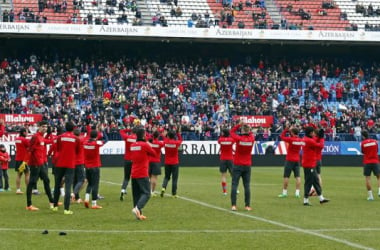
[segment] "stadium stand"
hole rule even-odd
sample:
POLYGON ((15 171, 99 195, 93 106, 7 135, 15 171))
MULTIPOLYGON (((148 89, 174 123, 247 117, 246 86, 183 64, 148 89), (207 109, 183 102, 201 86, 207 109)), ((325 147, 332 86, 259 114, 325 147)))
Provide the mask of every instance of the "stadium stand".
MULTIPOLYGON (((42 54, 31 54, 25 58, 11 57, 1 58, 0 69, 0 113, 36 113, 43 114, 53 126, 62 125, 66 119, 74 119, 79 126, 91 122, 102 123, 110 139, 120 139, 118 129, 126 126, 136 118, 140 119, 150 132, 154 127, 159 129, 172 126, 182 126, 182 132, 185 139, 209 140, 217 138, 222 127, 232 125, 234 115, 273 115, 274 123, 270 129, 258 128, 257 135, 259 140, 275 140, 286 121, 301 127, 311 123, 318 124, 326 129, 327 140, 354 140, 354 129, 359 126, 368 128, 373 136, 380 135, 380 88, 378 80, 380 69, 376 63, 341 60, 299 59, 280 60, 256 57, 254 61, 242 58, 233 61, 217 58, 203 61, 196 57, 190 60, 184 58, 155 60, 151 59, 140 59, 135 56, 110 58, 94 54, 91 59, 78 56, 66 57, 65 52, 59 53, 55 52, 54 56, 47 57, 42 54)), ((7 131, 15 131, 18 127, 8 126, 7 131)))
POLYGON ((2 14, 1 21, 6 22, 72 23, 77 24, 104 24, 151 25, 193 27, 205 27, 271 29, 336 30, 353 30, 380 31, 380 5, 377 0, 359 0, 355 1, 347 0, 326 1, 322 0, 266 0, 246 1, 210 0, 185 0, 181 1, 175 0, 151 0, 147 1, 113 0, 77 0, 73 1, 13 0, 9 3, 5 2, 0 5, 2 14))
MULTIPOLYGON (((336 0, 335 2, 339 5, 340 9, 347 14, 347 19, 352 23, 356 24, 359 29, 365 29, 368 31, 372 30, 369 28, 365 28, 366 23, 371 26, 379 26, 380 22, 380 2, 376 0, 360 0, 356 1, 346 0, 336 0), (372 8, 372 12, 368 10, 370 5, 372 8), (360 6, 362 7, 362 11, 360 11, 360 6)), ((379 31, 380 29, 375 30, 379 31)))
POLYGON ((263 0, 261 3, 257 1, 258 3, 248 1, 243 3, 242 1, 238 2, 234 2, 228 3, 228 1, 218 2, 213 1, 215 0, 207 0, 210 7, 219 20, 219 26, 229 28, 240 28, 239 23, 245 25, 242 27, 251 29, 254 28, 266 29, 272 27, 274 23, 267 11, 263 0))
POLYGON ((334 4, 337 2, 333 1, 313 0, 302 0, 298 1, 290 0, 276 0, 283 16, 285 18, 290 29, 304 29, 327 30, 346 30, 351 28, 350 22, 341 18, 341 13, 344 12, 340 7, 340 5, 334 4))
POLYGON ((30 22, 47 23, 45 22, 54 23, 83 23, 79 15, 79 10, 74 9, 72 1, 54 1, 24 0, 13 0, 13 8, 16 16, 15 21, 18 22, 30 22))

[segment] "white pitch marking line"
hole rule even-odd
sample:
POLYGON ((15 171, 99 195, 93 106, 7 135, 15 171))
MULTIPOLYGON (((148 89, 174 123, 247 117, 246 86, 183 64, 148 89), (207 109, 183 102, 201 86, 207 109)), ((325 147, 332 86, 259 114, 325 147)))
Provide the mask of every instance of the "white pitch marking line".
MULTIPOLYGON (((266 229, 242 230, 102 230, 68 229, 49 229, 48 232, 61 232, 61 231, 77 233, 84 233, 117 234, 129 233, 133 234, 146 233, 153 233, 157 234, 164 233, 184 233, 188 234, 199 233, 216 233, 214 234, 223 233, 285 233, 294 232, 294 229, 280 229, 276 230, 266 229)), ((329 229, 311 230, 314 231, 325 231, 331 232, 354 231, 379 231, 379 228, 358 228, 356 229, 329 229)), ((32 228, 22 228, 24 229, 16 228, 0 228, 0 231, 11 231, 34 232, 39 232, 44 229, 32 228)))
MULTIPOLYGON (((369 250, 374 250, 374 249, 366 246, 355 243, 342 239, 322 234, 312 230, 304 229, 275 221, 252 215, 248 214, 238 213, 238 212, 215 206, 207 203, 192 199, 181 196, 177 198, 184 200, 194 203, 199 205, 217 210, 226 212, 240 216, 249 218, 264 222, 270 224, 289 229, 298 232, 315 236, 333 241, 347 245, 355 248, 369 250)), ((121 184, 117 183, 106 181, 102 181, 102 182, 115 185, 119 185, 121 184)))

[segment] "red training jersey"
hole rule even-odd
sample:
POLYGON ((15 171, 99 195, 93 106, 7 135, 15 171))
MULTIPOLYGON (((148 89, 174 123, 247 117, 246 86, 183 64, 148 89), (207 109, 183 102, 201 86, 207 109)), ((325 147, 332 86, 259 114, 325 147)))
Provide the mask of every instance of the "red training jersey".
POLYGON ((130 133, 130 129, 123 129, 125 130, 120 130, 120 134, 123 139, 125 143, 125 150, 124 159, 127 160, 131 160, 131 156, 130 149, 131 144, 135 143, 137 138, 135 134, 128 134, 129 131, 130 133))
POLYGON ((303 148, 302 166, 305 168, 315 168, 317 164, 317 151, 320 150, 321 144, 322 143, 319 143, 320 138, 312 138, 304 136, 303 140, 305 144, 303 148))
POLYGON ((84 142, 84 159, 85 167, 88 168, 92 168, 101 167, 101 162, 99 149, 105 144, 101 141, 88 140, 84 142))
POLYGON ((176 139, 165 138, 164 140, 165 154, 165 164, 168 165, 174 165, 179 164, 178 149, 182 143, 182 138, 180 134, 178 132, 177 137, 178 137, 177 141, 176 139))
POLYGON ((372 139, 366 139, 361 142, 361 150, 363 154, 363 164, 375 164, 379 163, 378 154, 378 144, 376 140, 372 139))
POLYGON ((89 139, 83 136, 80 136, 78 137, 80 146, 79 147, 79 151, 77 155, 75 165, 84 165, 85 160, 84 159, 84 144, 85 140, 89 139))
POLYGON ((29 141, 26 137, 20 136, 15 139, 16 152, 15 157, 16 162, 17 161, 24 161, 27 159, 27 155, 28 151, 27 152, 29 145, 29 141))
POLYGON ((155 155, 150 157, 149 162, 160 163, 161 161, 161 150, 164 146, 164 142, 156 139, 154 139, 150 144, 150 145, 155 152, 155 155))
POLYGON ((233 138, 231 137, 225 137, 221 136, 218 140, 218 144, 220 145, 220 160, 233 160, 233 146, 235 142, 233 138))
POLYGON ((43 165, 46 161, 45 162, 45 158, 47 158, 47 154, 45 146, 45 139, 42 133, 41 132, 37 132, 31 138, 28 150, 28 165, 31 166, 35 166, 39 167, 43 165))
POLYGON ((131 173, 131 177, 134 178, 142 178, 149 177, 149 158, 151 157, 155 157, 156 153, 148 143, 144 141, 137 141, 131 145, 132 168, 131 173))
POLYGON ((233 161, 234 165, 241 166, 251 166, 252 164, 252 159, 251 154, 255 139, 251 131, 249 134, 239 135, 235 132, 242 126, 240 125, 235 125, 231 130, 231 137, 235 140, 236 144, 236 148, 235 155, 233 161))
POLYGON ((318 147, 316 156, 316 160, 318 161, 322 160, 322 154, 324 146, 324 143, 325 141, 322 137, 319 142, 320 142, 321 145, 318 147))
POLYGON ((79 138, 72 133, 74 132, 66 132, 57 137, 57 150, 58 154, 56 162, 55 167, 72 168, 75 168, 76 158, 80 150, 80 143, 79 138))
POLYGON ((289 136, 291 137, 286 136, 286 134, 288 131, 289 130, 284 130, 281 134, 280 136, 281 140, 287 143, 287 151, 286 160, 288 161, 295 162, 299 162, 300 158, 300 151, 302 147, 303 145, 304 147, 304 142, 301 137, 300 139, 298 136, 289 136))

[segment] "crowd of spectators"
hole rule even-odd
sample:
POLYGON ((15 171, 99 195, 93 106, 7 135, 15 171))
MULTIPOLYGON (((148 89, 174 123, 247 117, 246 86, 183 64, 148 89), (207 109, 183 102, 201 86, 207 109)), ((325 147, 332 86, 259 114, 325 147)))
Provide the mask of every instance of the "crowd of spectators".
MULTIPOLYGON (((150 130, 182 126, 182 132, 185 139, 198 140, 217 139, 222 128, 232 126, 234 115, 266 115, 274 117, 274 125, 269 128, 257 128, 256 134, 260 140, 275 140, 286 122, 301 127, 311 123, 317 124, 325 129, 328 140, 353 140, 356 126, 368 129, 373 136, 380 134, 380 65, 375 63, 363 64, 356 62, 335 63, 327 60, 271 60, 261 57, 254 60, 250 57, 242 59, 240 63, 232 63, 227 59, 198 59, 193 61, 181 59, 160 62, 143 58, 128 58, 122 57, 112 60, 100 57, 96 60, 88 60, 80 58, 57 57, 53 62, 42 55, 33 54, 25 59, 13 58, 2 58, 0 65, 0 113, 42 114, 54 127, 63 125, 64 121, 69 119, 84 127, 88 123, 101 124, 111 139, 119 139, 118 129, 128 126, 137 118, 150 130)), ((8 123, 7 131, 17 130, 8 123)))

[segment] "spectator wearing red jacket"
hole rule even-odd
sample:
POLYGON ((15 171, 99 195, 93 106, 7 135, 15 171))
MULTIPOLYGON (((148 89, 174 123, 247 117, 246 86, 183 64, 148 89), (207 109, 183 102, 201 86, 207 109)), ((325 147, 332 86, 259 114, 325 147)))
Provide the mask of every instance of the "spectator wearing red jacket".
POLYGON ((71 190, 74 175, 76 159, 80 149, 80 142, 78 138, 74 135, 73 131, 75 126, 73 122, 66 122, 65 127, 66 132, 58 136, 57 141, 57 156, 55 166, 55 176, 54 199, 54 204, 53 211, 58 211, 58 203, 60 195, 60 190, 63 179, 65 184, 64 207, 64 215, 70 215, 74 212, 70 210, 71 190))
POLYGON ((97 205, 98 193, 100 177, 100 172, 101 162, 99 149, 105 144, 101 141, 97 141, 98 135, 98 131, 92 130, 90 133, 90 137, 84 144, 84 160, 86 171, 86 176, 88 183, 86 190, 85 199, 84 204, 86 208, 89 208, 90 192, 92 195, 92 204, 91 209, 101 209, 101 206, 97 205))
POLYGON ((156 157, 156 153, 153 149, 150 144, 145 141, 145 130, 142 128, 138 128, 136 131, 136 142, 131 145, 132 169, 131 173, 132 183, 133 205, 132 214, 133 212, 138 220, 143 220, 147 218, 142 214, 142 210, 145 206, 149 200, 151 195, 151 190, 149 178, 149 165, 150 157, 156 157))
POLYGON ((167 186, 170 179, 172 176, 172 196, 176 198, 177 197, 177 187, 179 172, 179 151, 178 153, 179 148, 182 143, 182 139, 179 128, 177 135, 177 140, 176 137, 176 133, 173 129, 167 132, 167 136, 164 140, 165 156, 165 175, 162 186, 161 193, 161 197, 163 197, 167 186))
POLYGON ((380 172, 378 154, 378 144, 376 140, 372 139, 369 138, 369 134, 368 131, 364 130, 361 133, 363 139, 361 143, 361 150, 363 154, 363 174, 365 177, 366 183, 366 187, 368 192, 368 196, 367 200, 371 201, 374 199, 373 196, 371 184, 371 173, 372 173, 376 176, 378 184, 378 194, 380 197, 380 172))
POLYGON ((290 128, 286 127, 285 128, 280 136, 281 140, 287 143, 287 152, 285 164, 284 168, 283 181, 283 190, 281 194, 277 196, 281 198, 286 198, 288 195, 287 190, 289 182, 289 177, 293 171, 294 176, 296 180, 296 186, 295 197, 300 199, 300 188, 301 184, 300 171, 299 160, 300 162, 300 151, 304 143, 302 139, 298 136, 299 132, 298 128, 292 127, 290 128), (290 136, 285 135, 289 132, 290 136))
POLYGON ((223 129, 222 131, 222 135, 220 136, 218 140, 218 144, 220 145, 220 162, 219 171, 221 174, 221 183, 223 194, 223 195, 227 195, 227 170, 231 176, 233 161, 233 146, 235 143, 234 139, 230 136, 230 132, 229 129, 223 129))
POLYGON ((124 164, 124 177, 123 182, 121 188, 120 201, 124 201, 124 194, 127 194, 127 187, 130 179, 131 173, 131 169, 132 165, 130 147, 132 143, 136 142, 136 136, 134 132, 134 129, 126 128, 127 129, 120 130, 120 134, 125 143, 124 164))
POLYGON ((322 194, 322 189, 320 185, 318 176, 316 171, 317 159, 317 154, 321 147, 320 138, 323 138, 323 129, 318 135, 318 137, 314 138, 315 134, 315 127, 305 127, 305 136, 303 139, 304 143, 303 150, 302 165, 304 169, 304 176, 305 180, 304 187, 304 206, 310 206, 309 199, 309 193, 312 187, 314 187, 317 194, 319 196, 320 204, 325 203, 330 201, 324 198, 322 194))
POLYGON ((234 126, 231 130, 231 136, 234 140, 236 144, 235 156, 233 161, 232 178, 231 198, 232 212, 237 210, 236 204, 237 198, 237 188, 239 184, 239 179, 242 178, 244 188, 245 204, 245 209, 250 212, 252 209, 250 205, 251 197, 250 186, 251 172, 252 158, 251 154, 255 139, 251 131, 250 126, 240 121, 240 123, 234 126), (236 131, 240 129, 241 131, 241 135, 238 135, 236 131))
POLYGON ((50 180, 47 172, 44 168, 45 159, 47 154, 45 146, 45 140, 44 135, 47 131, 48 123, 44 120, 38 123, 38 131, 32 137, 30 141, 28 152, 28 165, 30 168, 30 179, 27 188, 27 205, 26 209, 30 211, 36 211, 40 209, 32 205, 32 189, 36 184, 38 179, 41 178, 43 182, 46 195, 47 195, 48 199, 51 204, 53 203, 53 199, 50 187, 50 180))
POLYGON ((16 183, 16 194, 24 194, 21 190, 21 177, 24 173, 25 185, 27 186, 29 182, 30 172, 28 166, 26 166, 27 155, 27 151, 29 146, 29 140, 25 137, 27 136, 27 132, 25 128, 21 128, 19 132, 19 136, 15 138, 15 145, 16 149, 15 158, 16 183))
POLYGON ((0 122, 0 137, 2 137, 5 133, 5 129, 4 120, 1 119, 0 122))
POLYGON ((6 150, 5 145, 1 144, 0 147, 0 168, 1 166, 0 173, 0 192, 6 191, 10 191, 9 182, 8 170, 9 168, 9 163, 11 159, 7 151, 6 150), (3 177, 4 179, 4 187, 3 184, 3 177))
POLYGON ((149 165, 149 175, 151 187, 151 192, 152 196, 156 196, 155 189, 157 184, 158 176, 161 175, 161 150, 164 146, 164 142, 159 140, 160 134, 158 131, 154 131, 152 136, 154 137, 150 140, 150 146, 152 147, 156 154, 154 156, 150 156, 149 165))

